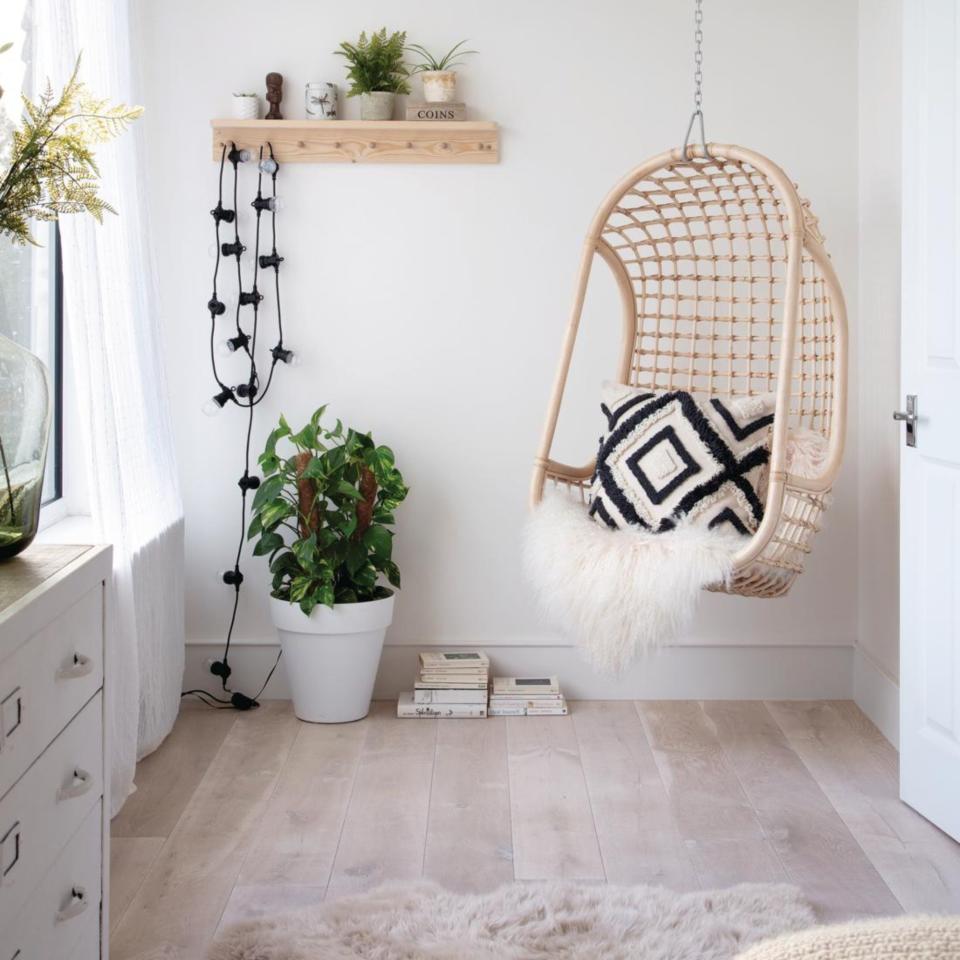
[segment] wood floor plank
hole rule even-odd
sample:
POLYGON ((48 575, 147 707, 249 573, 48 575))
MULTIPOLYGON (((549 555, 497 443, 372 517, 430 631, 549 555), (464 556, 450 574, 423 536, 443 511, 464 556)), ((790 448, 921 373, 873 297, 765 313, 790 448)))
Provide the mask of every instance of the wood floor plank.
POLYGON ((300 724, 297 735, 263 816, 258 825, 237 881, 243 886, 298 885, 326 887, 329 881, 368 725, 366 721, 346 724, 300 724))
POLYGON ((703 886, 713 886, 726 882, 784 880, 785 873, 710 724, 700 703, 693 701, 640 701, 635 704, 669 796, 672 812, 703 886))
POLYGON ((184 701, 174 728, 161 747, 137 764, 135 779, 137 788, 111 823, 111 837, 168 837, 237 717, 234 710, 214 710, 202 704, 184 701))
POLYGON ((110 850, 110 895, 109 902, 111 930, 115 929, 160 852, 165 842, 166 837, 120 837, 111 839, 110 850))
POLYGON ((705 702, 704 708, 727 758, 791 881, 799 885, 811 900, 821 920, 840 920, 863 915, 888 915, 900 913, 900 905, 790 744, 762 702, 705 702))
POLYGON ((265 702, 258 710, 238 715, 221 747, 111 938, 111 960, 142 960, 160 955, 166 960, 196 960, 203 955, 228 900, 255 829, 263 813, 298 729, 289 703, 265 702))
POLYGON ((333 897, 366 889, 387 880, 420 878, 422 872, 431 785, 439 721, 418 719, 397 719, 395 703, 383 702, 375 704, 367 721, 368 728, 336 857, 327 895, 333 897))
POLYGON ((670 801, 638 715, 631 701, 578 702, 572 716, 579 747, 579 753, 595 821, 606 877, 612 883, 646 883, 683 891, 698 889, 699 882, 688 850, 681 837, 672 813, 670 801))
POLYGON ((242 885, 238 884, 233 889, 217 928, 218 934, 231 924, 263 918, 270 918, 283 913, 319 905, 325 900, 326 884, 320 886, 299 884, 262 884, 242 885))
POLYGON ((513 860, 506 739, 506 721, 502 718, 490 718, 485 721, 465 720, 446 720, 438 722, 438 734, 424 862, 424 875, 449 889, 464 892, 476 892, 490 890, 513 880, 513 860))
POLYGON ((960 911, 960 846, 899 800, 894 748, 881 746, 879 738, 865 735, 866 718, 858 715, 854 723, 843 714, 854 707, 822 702, 774 702, 767 705, 794 751, 798 754, 905 911, 960 911))
POLYGON ((593 816, 580 759, 572 717, 507 717, 507 733, 515 878, 523 880, 572 878, 601 880, 605 878, 593 816))

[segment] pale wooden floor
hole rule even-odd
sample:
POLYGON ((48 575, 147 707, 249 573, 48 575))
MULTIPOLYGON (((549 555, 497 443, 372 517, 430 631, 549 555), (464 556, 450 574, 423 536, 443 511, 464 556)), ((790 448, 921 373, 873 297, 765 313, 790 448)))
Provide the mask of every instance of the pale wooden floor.
POLYGON ((138 790, 113 823, 112 957, 199 960, 219 924, 362 890, 385 880, 428 877, 456 890, 483 890, 515 879, 570 878, 617 883, 656 883, 683 891, 745 881, 789 881, 802 886, 823 919, 924 910, 960 910, 960 847, 897 800, 897 754, 850 702, 574 702, 571 717, 441 721, 398 721, 392 704, 379 703, 364 722, 338 726, 300 724, 286 703, 274 702, 246 715, 187 704, 169 741, 138 766, 138 790))

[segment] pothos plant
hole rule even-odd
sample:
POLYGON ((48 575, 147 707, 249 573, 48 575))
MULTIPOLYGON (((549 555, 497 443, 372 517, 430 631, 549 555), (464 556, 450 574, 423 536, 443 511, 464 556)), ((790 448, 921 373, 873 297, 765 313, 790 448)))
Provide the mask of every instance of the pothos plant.
POLYGON ((338 419, 333 429, 325 429, 320 423, 327 406, 320 407, 301 430, 294 432, 283 417, 268 438, 259 462, 264 477, 254 497, 248 539, 258 538, 253 554, 269 557, 273 597, 295 603, 308 616, 316 606, 369 601, 389 596, 391 592, 381 581, 381 575, 394 587, 400 588, 400 571, 392 558, 394 510, 409 493, 389 447, 376 445, 370 435, 344 427, 338 419), (281 441, 293 449, 285 455, 277 450, 281 441))

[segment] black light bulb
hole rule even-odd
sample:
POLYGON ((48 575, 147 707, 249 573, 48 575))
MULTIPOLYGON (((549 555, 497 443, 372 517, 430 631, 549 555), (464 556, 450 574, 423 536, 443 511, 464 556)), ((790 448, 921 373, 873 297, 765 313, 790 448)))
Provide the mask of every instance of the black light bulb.
POLYGON ((226 308, 225 304, 216 297, 215 293, 208 302, 207 307, 210 312, 212 317, 220 316, 225 312, 226 308))
POLYGON ((250 161, 250 151, 246 149, 238 149, 234 143, 231 149, 227 155, 227 159, 235 166, 239 163, 250 161))
POLYGON ((280 343, 271 350, 271 355, 275 361, 284 363, 290 365, 294 365, 296 357, 294 351, 284 348, 280 343))
POLYGON ((222 255, 226 257, 235 256, 239 259, 243 252, 245 252, 246 248, 239 240, 232 242, 226 242, 222 243, 221 248, 222 255))
POLYGON ((241 399, 254 398, 257 392, 257 387, 255 383, 242 383, 235 388, 235 392, 241 399))
POLYGON ((240 489, 245 492, 251 490, 259 488, 261 482, 259 477, 246 474, 237 482, 240 489))
POLYGON ((246 292, 241 292, 239 296, 239 303, 241 306, 246 305, 256 305, 264 299, 255 286, 252 291, 246 292))
POLYGON ((259 195, 251 202, 251 206, 259 213, 266 211, 275 211, 277 208, 277 202, 276 198, 272 197, 265 198, 259 195))
POLYGON ((223 222, 232 223, 235 218, 235 210, 223 208, 222 201, 218 201, 217 206, 213 209, 210 212, 217 223, 223 222))
POLYGON ((220 412, 223 408, 233 397, 233 391, 229 388, 224 387, 220 392, 208 400, 203 406, 203 412, 209 416, 213 416, 220 412))
POLYGON ((249 335, 241 333, 236 336, 226 340, 226 344, 228 351, 232 353, 242 350, 247 347, 250 339, 249 335))
POLYGON ((269 255, 259 255, 259 264, 262 270, 271 267, 278 269, 280 263, 283 262, 284 258, 278 255, 275 250, 269 255))

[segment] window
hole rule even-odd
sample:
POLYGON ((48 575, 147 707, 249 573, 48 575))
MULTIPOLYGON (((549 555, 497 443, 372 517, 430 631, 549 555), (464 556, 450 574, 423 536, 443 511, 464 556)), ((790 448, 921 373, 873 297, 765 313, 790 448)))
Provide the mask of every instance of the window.
MULTIPOLYGON (((39 246, 20 246, 0 236, 0 333, 28 349, 40 358, 50 371, 53 388, 51 430, 43 492, 44 506, 62 498, 63 427, 63 326, 62 265, 58 226, 54 223, 34 223, 32 233, 39 246)), ((23 0, 0 3, 0 42, 12 41, 12 47, 0 55, 0 88, 4 89, 0 103, 0 177, 6 168, 11 134, 20 118, 20 96, 28 87, 29 69, 24 59, 23 0)))
POLYGON ((40 358, 50 371, 53 388, 51 430, 43 492, 44 506, 62 497, 62 403, 63 335, 62 272, 58 229, 56 223, 35 225, 34 235, 43 246, 34 247, 14 245, 6 237, 0 237, 0 333, 28 349, 40 358))

